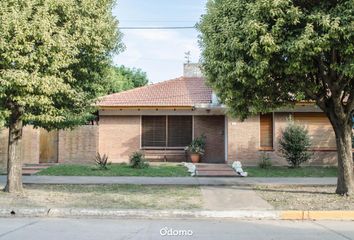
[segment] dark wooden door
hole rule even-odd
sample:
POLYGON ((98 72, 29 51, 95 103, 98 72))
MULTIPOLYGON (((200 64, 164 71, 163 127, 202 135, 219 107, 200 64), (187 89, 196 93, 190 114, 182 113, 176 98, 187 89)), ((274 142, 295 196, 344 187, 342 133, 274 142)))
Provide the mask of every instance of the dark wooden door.
POLYGON ((225 116, 194 116, 194 133, 195 137, 199 136, 203 133, 206 137, 206 147, 204 157, 203 155, 201 163, 225 163, 225 116))
POLYGON ((40 129, 40 151, 39 162, 42 163, 57 163, 58 161, 58 131, 49 131, 49 132, 43 129, 40 129))

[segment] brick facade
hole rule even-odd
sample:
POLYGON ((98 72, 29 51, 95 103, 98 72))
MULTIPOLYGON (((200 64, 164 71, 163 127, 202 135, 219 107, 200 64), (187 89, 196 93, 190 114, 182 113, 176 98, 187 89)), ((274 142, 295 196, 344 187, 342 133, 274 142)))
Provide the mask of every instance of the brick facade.
MULTIPOLYGON (((23 128, 22 149, 22 158, 24 163, 38 163, 39 157, 39 129, 35 129, 31 126, 27 126, 23 128)), ((2 129, 0 132, 0 167, 6 167, 7 163, 8 141, 8 129, 2 129)))
MULTIPOLYGON (((274 165, 287 165, 286 159, 283 159, 279 151, 278 140, 281 135, 281 131, 286 127, 288 119, 293 114, 289 113, 274 113, 274 133, 273 137, 274 149, 271 151, 260 151, 260 124, 259 115, 257 116, 251 117, 242 122, 234 119, 228 119, 228 162, 231 163, 234 161, 240 161, 245 165, 257 165, 260 159, 261 153, 266 153, 271 158, 274 165)), ((328 151, 326 147, 331 146, 333 141, 334 135, 330 125, 322 126, 325 130, 324 134, 328 135, 328 139, 322 143, 321 149, 317 149, 313 152, 313 156, 310 162, 306 164, 313 165, 332 165, 336 164, 337 154, 334 150, 328 151)), ((309 129, 309 133, 314 132, 314 129, 311 129, 311 126, 303 125, 309 129)), ((320 131, 320 129, 316 129, 316 131, 320 131)), ((317 134, 311 137, 316 137, 317 134)))
POLYGON ((128 162, 130 156, 134 151, 138 151, 140 148, 140 116, 100 116, 99 129, 99 152, 102 154, 107 154, 110 162, 116 163, 123 162, 128 162))
MULTIPOLYGON (((63 163, 92 163, 96 154, 98 145, 98 125, 94 126, 81 126, 71 130, 59 131, 58 151, 58 162, 63 163)), ((26 126, 23 130, 23 136, 22 141, 23 145, 22 150, 22 163, 37 164, 41 162, 40 157, 41 146, 40 145, 40 133, 46 131, 42 129, 36 129, 31 126, 26 126)), ((0 167, 6 167, 8 142, 8 129, 3 129, 0 133, 0 167)))
POLYGON ((58 156, 58 163, 93 163, 96 155, 98 151, 98 125, 84 125, 76 128, 72 130, 59 131, 58 156))
POLYGON ((235 119, 228 118, 227 122, 228 136, 227 140, 228 144, 228 162, 231 163, 234 161, 241 161, 245 165, 256 165, 258 161, 259 157, 259 151, 258 151, 260 143, 260 131, 259 116, 254 116, 242 121, 235 119))
MULTIPOLYGON (((63 163, 92 163, 97 152, 108 155, 111 162, 128 162, 130 154, 140 149, 140 115, 129 116, 121 115, 101 115, 99 125, 91 126, 82 126, 71 130, 59 131, 58 144, 58 162, 63 163)), ((216 123, 213 119, 219 118, 216 116, 202 116, 194 115, 194 133, 195 137, 204 132, 208 135, 207 152, 205 158, 207 162, 212 162, 214 158, 221 162, 224 157, 225 145, 222 135, 222 131, 226 130, 227 134, 226 139, 226 152, 228 162, 240 161, 245 165, 257 165, 259 161, 261 153, 264 151, 260 151, 260 116, 255 116, 251 117, 242 122, 238 120, 229 118, 226 119, 226 128, 220 121, 216 123)), ((313 137, 320 136, 318 131, 325 131, 326 138, 321 143, 321 148, 317 148, 314 152, 313 157, 309 164, 314 165, 331 165, 336 164, 337 154, 335 150, 328 148, 333 145, 333 140, 334 136, 332 128, 328 124, 325 126, 315 126, 309 125, 309 133, 316 133, 313 137)), ((31 126, 25 126, 23 133, 23 163, 40 163, 40 129, 35 129, 31 126)), ((291 113, 280 113, 274 113, 274 150, 266 152, 272 160, 274 165, 287 165, 286 161, 282 158, 279 152, 277 143, 282 130, 287 124, 287 120, 291 113)), ((5 128, 0 133, 0 167, 5 167, 7 159, 7 149, 8 133, 5 128)))

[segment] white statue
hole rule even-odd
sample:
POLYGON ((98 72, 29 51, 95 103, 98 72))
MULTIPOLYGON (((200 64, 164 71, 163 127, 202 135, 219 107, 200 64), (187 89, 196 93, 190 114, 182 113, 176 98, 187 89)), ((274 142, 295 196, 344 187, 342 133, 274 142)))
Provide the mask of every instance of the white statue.
POLYGON ((196 167, 193 163, 189 163, 183 162, 181 163, 189 170, 187 171, 191 173, 191 176, 195 176, 196 174, 196 167))
POLYGON ((242 168, 242 165, 240 161, 234 161, 232 165, 232 167, 236 172, 238 174, 243 177, 247 177, 248 173, 247 175, 247 172, 244 172, 242 168))

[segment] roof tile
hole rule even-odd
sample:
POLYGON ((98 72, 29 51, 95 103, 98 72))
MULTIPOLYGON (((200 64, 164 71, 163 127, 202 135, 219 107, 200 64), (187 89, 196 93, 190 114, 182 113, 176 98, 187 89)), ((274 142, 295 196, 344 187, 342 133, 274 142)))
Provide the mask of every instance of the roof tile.
POLYGON ((193 106, 197 104, 206 104, 211 103, 212 95, 212 89, 206 85, 204 78, 193 78, 181 77, 179 78, 170 80, 137 88, 122 92, 109 95, 102 97, 98 104, 98 106, 149 106, 193 106))

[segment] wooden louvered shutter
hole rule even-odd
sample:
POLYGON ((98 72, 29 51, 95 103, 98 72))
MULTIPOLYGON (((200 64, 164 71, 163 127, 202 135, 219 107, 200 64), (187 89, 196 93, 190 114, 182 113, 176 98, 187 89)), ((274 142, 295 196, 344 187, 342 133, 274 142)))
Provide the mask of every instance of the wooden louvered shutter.
POLYGON ((273 149, 273 114, 271 113, 267 113, 269 114, 261 114, 260 117, 260 147, 264 149, 273 149))
POLYGON ((190 144, 192 140, 192 116, 168 116, 168 146, 171 147, 184 147, 190 144))
POLYGON ((142 116, 142 147, 166 147, 166 117, 164 116, 142 116))

